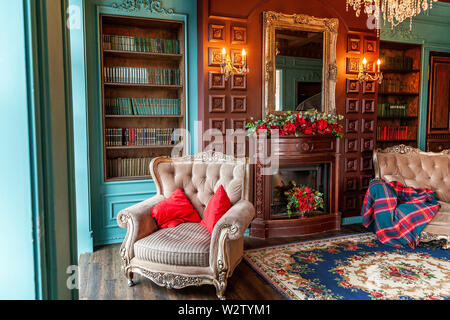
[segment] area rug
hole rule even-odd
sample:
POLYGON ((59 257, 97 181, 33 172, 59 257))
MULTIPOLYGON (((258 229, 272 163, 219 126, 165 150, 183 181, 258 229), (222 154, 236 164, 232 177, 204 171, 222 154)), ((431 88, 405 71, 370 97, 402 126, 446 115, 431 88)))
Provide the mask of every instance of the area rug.
POLYGON ((405 248, 401 249, 381 244, 373 233, 364 233, 300 242, 248 250, 244 254, 244 259, 253 268, 267 281, 281 293, 289 299, 314 300, 368 300, 372 299, 395 300, 417 300, 450 299, 450 250, 445 250, 436 244, 421 244, 415 249, 405 248))

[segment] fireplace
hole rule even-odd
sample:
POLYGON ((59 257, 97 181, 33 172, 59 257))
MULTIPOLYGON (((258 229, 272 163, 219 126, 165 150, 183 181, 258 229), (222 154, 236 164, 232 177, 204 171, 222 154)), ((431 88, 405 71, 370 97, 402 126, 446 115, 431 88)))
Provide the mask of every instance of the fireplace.
MULTIPOLYGON (((337 187, 339 179, 339 165, 341 161, 341 155, 339 151, 339 140, 333 135, 319 135, 315 136, 280 137, 279 142, 270 147, 272 143, 268 143, 269 154, 278 157, 280 164, 273 170, 271 175, 262 175, 266 168, 264 164, 258 162, 254 167, 254 196, 256 211, 256 217, 251 224, 250 236, 261 238, 286 237, 311 234, 340 229, 341 219, 341 213, 337 211, 338 207, 338 192, 337 187), (287 201, 284 192, 288 190, 290 181, 294 181, 298 185, 303 185, 323 193, 324 208, 300 217, 298 214, 292 214, 289 218, 286 207, 287 201)), ((262 142, 257 145, 258 151, 262 150, 263 146, 262 142)))
MULTIPOLYGON (((322 213, 327 213, 329 210, 329 188, 330 190, 329 171, 330 166, 327 162, 326 164, 314 164, 292 165, 286 165, 281 167, 273 172, 271 185, 272 189, 271 204, 270 214, 272 219, 283 219, 288 218, 287 209, 287 198, 284 193, 290 189, 292 180, 297 184, 295 185, 303 185, 320 192, 323 194, 324 204, 324 208, 316 210, 322 213)), ((298 214, 292 214, 292 218, 298 216, 298 214)))

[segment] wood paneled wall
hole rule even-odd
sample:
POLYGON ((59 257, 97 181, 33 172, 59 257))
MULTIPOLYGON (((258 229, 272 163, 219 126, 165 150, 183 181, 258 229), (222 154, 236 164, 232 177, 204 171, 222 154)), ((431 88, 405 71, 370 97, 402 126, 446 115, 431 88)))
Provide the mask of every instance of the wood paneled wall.
MULTIPOLYGON (((362 13, 358 19, 352 9, 346 12, 344 0, 312 0, 308 1, 286 0, 282 1, 272 0, 220 0, 198 0, 198 42, 199 108, 198 113, 204 129, 213 127, 225 130, 239 127, 251 118, 262 119, 262 51, 262 12, 270 10, 290 14, 299 13, 324 18, 339 18, 339 30, 337 42, 337 58, 338 74, 336 90, 336 104, 338 113, 344 115, 345 136, 341 141, 342 145, 340 150, 347 150, 344 155, 342 166, 343 170, 339 183, 341 198, 340 210, 345 218, 360 215, 360 207, 367 182, 373 175, 371 154, 375 146, 376 120, 376 95, 377 87, 370 93, 360 85, 358 92, 347 92, 347 79, 355 79, 357 74, 347 73, 347 58, 362 59, 363 54, 371 62, 378 58, 379 42, 375 31, 368 30, 366 26, 367 17, 362 13), (212 65, 210 53, 215 49, 220 51, 224 46, 229 54, 231 49, 241 50, 245 48, 248 54, 247 59, 250 71, 245 80, 245 88, 234 88, 231 78, 223 86, 219 76, 214 74, 220 72, 220 67, 212 65), (348 36, 360 38, 360 52, 348 52, 348 36), (376 51, 369 54, 364 53, 366 40, 372 40, 376 51), (236 41, 233 29, 246 32, 245 41, 236 41), (353 103, 357 103, 356 110, 353 103)), ((204 146, 208 143, 199 141, 199 146, 204 146)))

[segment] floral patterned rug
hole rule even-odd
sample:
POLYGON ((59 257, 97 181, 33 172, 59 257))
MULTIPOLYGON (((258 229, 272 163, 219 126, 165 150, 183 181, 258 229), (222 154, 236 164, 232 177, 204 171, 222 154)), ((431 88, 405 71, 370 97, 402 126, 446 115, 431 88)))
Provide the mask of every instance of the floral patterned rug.
POLYGON ((314 300, 367 300, 372 299, 395 300, 424 299, 424 300, 441 299, 450 300, 450 250, 443 250, 439 243, 421 243, 417 249, 400 249, 381 244, 373 233, 363 233, 309 241, 293 243, 250 250, 245 250, 244 259, 264 278, 281 293, 289 299, 314 300))

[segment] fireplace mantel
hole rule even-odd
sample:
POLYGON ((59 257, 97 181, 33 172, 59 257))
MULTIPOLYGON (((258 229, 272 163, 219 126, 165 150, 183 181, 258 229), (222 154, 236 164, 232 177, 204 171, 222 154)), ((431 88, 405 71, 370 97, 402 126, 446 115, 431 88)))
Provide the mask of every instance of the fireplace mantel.
MULTIPOLYGON (((307 135, 280 137, 278 142, 271 147, 270 137, 267 142, 268 154, 272 156, 278 156, 280 169, 284 167, 294 168, 309 165, 327 164, 329 176, 327 180, 329 184, 328 193, 328 211, 316 216, 300 218, 290 218, 274 219, 271 214, 272 194, 272 175, 262 175, 264 165, 258 161, 254 168, 254 177, 255 181, 254 194, 256 213, 256 217, 251 225, 250 236, 261 238, 286 237, 318 233, 340 229, 341 221, 341 214, 338 210, 338 186, 341 157, 339 139, 332 134, 326 135, 307 135)), ((262 150, 262 141, 257 146, 258 151, 262 150)))

